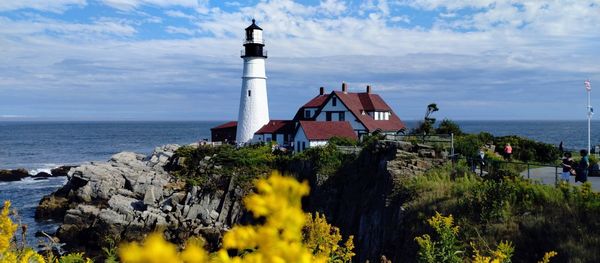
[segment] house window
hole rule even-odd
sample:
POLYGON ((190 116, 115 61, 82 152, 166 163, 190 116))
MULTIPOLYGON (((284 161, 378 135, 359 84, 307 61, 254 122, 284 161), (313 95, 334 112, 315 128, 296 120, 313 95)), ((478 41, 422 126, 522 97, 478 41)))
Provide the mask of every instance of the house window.
POLYGON ((339 112, 339 121, 345 121, 345 112, 339 112))
POLYGON ((337 106, 337 99, 338 98, 334 97, 332 99, 332 106, 337 106))
POLYGON ((251 95, 251 90, 248 90, 248 97, 252 96, 251 95))
POLYGON ((302 143, 302 150, 303 152, 306 148, 306 143, 304 140, 302 143))
POLYGON ((326 112, 326 121, 332 121, 332 112, 326 112))
POLYGON ((310 118, 311 116, 311 111, 310 110, 306 110, 305 113, 305 118, 310 118))

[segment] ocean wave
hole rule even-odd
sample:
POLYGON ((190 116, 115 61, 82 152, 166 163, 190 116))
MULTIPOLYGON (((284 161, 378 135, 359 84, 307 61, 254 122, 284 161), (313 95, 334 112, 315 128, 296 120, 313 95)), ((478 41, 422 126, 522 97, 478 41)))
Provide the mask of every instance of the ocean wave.
POLYGON ((51 173, 51 169, 53 169, 59 167, 64 164, 48 163, 41 163, 43 164, 36 165, 34 169, 29 170, 29 174, 31 175, 35 175, 41 172, 45 172, 49 174, 51 173))

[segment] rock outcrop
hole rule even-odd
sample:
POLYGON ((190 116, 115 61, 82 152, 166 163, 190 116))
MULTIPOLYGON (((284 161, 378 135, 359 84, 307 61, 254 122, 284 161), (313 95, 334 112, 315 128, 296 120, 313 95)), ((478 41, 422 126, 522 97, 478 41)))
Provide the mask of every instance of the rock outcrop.
POLYGON ((43 198, 36 212, 36 218, 60 218, 63 222, 55 234, 58 238, 72 248, 96 249, 108 245, 108 241, 140 240, 147 234, 158 229, 164 230, 167 238, 174 242, 181 242, 193 235, 202 235, 210 243, 217 244, 222 232, 238 221, 243 214, 241 202, 242 191, 234 187, 231 177, 228 189, 219 189, 215 191, 206 191, 198 186, 187 188, 162 168, 171 160, 179 145, 166 145, 155 149, 153 153, 149 156, 128 152, 117 153, 107 162, 85 164, 70 170, 67 184, 53 194, 43 198))
POLYGON ((23 169, 15 169, 13 170, 0 170, 0 181, 18 181, 24 178, 29 176, 29 174, 27 170, 23 169))
MULTIPOLYGON (((402 262, 402 250, 398 248, 406 239, 403 235, 405 212, 402 201, 398 198, 396 188, 402 184, 403 178, 419 176, 429 169, 443 165, 447 159, 436 158, 436 153, 431 149, 405 142, 394 142, 390 141, 377 143, 374 148, 362 152, 355 162, 344 168, 335 175, 323 178, 318 174, 305 173, 302 177, 309 180, 311 187, 311 192, 305 203, 305 208, 311 211, 316 211, 324 213, 332 224, 340 228, 345 236, 354 235, 356 257, 354 262, 378 262, 382 254, 394 262, 402 262)), ((414 237, 410 236, 409 240, 414 243, 414 237)))

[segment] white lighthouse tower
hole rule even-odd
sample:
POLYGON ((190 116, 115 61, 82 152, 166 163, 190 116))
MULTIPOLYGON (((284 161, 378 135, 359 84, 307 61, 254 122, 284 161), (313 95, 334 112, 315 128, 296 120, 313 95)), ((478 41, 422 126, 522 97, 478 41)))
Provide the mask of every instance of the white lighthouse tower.
POLYGON ((241 55, 244 61, 240 102, 237 128, 236 141, 239 144, 250 143, 254 134, 263 126, 269 122, 269 113, 267 95, 265 67, 265 61, 267 57, 267 53, 263 50, 264 44, 262 33, 262 29, 256 25, 254 18, 251 25, 245 29, 246 33, 246 38, 244 42, 244 49, 241 55))

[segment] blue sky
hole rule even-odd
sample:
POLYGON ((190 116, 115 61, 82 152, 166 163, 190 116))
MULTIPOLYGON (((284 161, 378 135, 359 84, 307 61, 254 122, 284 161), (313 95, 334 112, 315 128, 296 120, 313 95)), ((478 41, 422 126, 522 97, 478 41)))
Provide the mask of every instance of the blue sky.
POLYGON ((351 91, 362 91, 368 83, 388 102, 402 119, 422 119, 427 104, 437 102, 441 110, 436 117, 460 120, 480 119, 584 119, 586 98, 583 81, 589 77, 594 88, 600 84, 600 0, 554 1, 434 0, 392 1, 339 1, 335 0, 285 1, 127 0, 0 1, 0 120, 224 120, 237 118, 241 81, 242 61, 239 57, 244 29, 254 17, 263 29, 268 52, 267 69, 271 119, 291 118, 298 107, 317 94, 321 85, 327 90, 340 89, 342 81, 348 83, 351 91))

